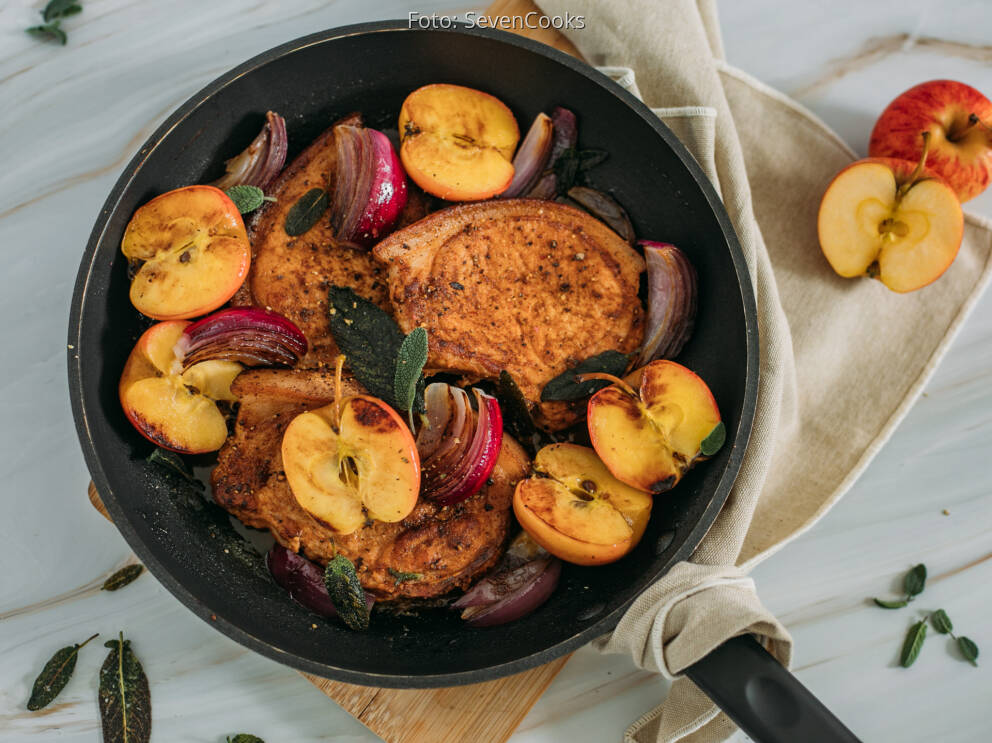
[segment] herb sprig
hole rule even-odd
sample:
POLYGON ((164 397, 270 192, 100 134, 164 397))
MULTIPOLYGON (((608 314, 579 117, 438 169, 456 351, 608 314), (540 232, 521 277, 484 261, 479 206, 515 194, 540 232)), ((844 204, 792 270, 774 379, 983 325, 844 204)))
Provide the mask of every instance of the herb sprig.
POLYGON ((45 23, 25 29, 26 33, 42 41, 55 41, 64 46, 67 42, 67 34, 61 27, 61 23, 64 19, 82 12, 82 6, 80 0, 51 0, 40 12, 45 23))
MULTIPOLYGON (((928 625, 932 627, 937 633, 947 635, 954 639, 963 658, 976 667, 979 650, 977 644, 966 636, 956 636, 953 632, 953 623, 945 610, 941 608, 929 613, 922 619, 912 624, 906 634, 900 655, 900 665, 908 669, 917 660, 926 638, 928 625)), ((905 576, 903 582, 905 598, 898 600, 884 600, 876 597, 872 600, 878 606, 885 609, 898 609, 906 606, 925 590, 927 575, 926 565, 917 564, 905 576)))
POLYGON ((60 649, 51 657, 37 677, 33 685, 32 692, 26 706, 29 711, 36 711, 42 709, 52 702, 64 688, 70 679, 75 667, 79 650, 99 635, 94 634, 81 643, 77 643, 60 649))

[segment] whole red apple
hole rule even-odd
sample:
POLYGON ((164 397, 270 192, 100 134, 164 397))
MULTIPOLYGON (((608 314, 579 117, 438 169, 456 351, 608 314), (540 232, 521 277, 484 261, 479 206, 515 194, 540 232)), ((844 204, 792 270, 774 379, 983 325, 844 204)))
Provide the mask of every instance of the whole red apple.
POLYGON ((992 103, 978 90, 966 84, 950 80, 933 80, 918 85, 904 92, 891 102, 878 119, 872 132, 869 147, 869 156, 897 158, 917 162, 922 152, 921 132, 930 132, 930 145, 927 167, 943 178, 953 189, 961 202, 974 198, 988 186, 992 177, 992 103))

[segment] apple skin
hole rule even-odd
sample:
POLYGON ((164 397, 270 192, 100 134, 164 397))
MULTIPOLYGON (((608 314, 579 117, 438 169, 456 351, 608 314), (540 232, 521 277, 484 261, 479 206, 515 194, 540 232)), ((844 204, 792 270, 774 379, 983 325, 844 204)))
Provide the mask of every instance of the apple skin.
POLYGON ((235 362, 222 360, 201 361, 180 374, 180 364, 174 349, 188 322, 184 321, 165 321, 152 326, 139 339, 127 360, 118 387, 119 398, 126 417, 139 433, 154 444, 178 453, 195 454, 217 451, 227 439, 227 425, 223 415, 214 402, 218 400, 235 401, 230 385, 243 368, 235 362))
MULTIPOLYGON (((947 248, 939 259, 926 266, 920 266, 920 271, 917 275, 907 278, 903 276, 890 276, 884 269, 875 277, 894 292, 905 293, 923 288, 937 280, 954 261, 962 241, 964 224, 963 213, 952 188, 939 174, 930 168, 928 155, 927 165, 919 175, 919 179, 913 188, 929 180, 928 188, 943 191, 953 197, 942 200, 956 226, 954 235, 948 239, 947 248)), ((835 187, 843 188, 844 178, 859 168, 875 165, 884 167, 893 173, 895 188, 908 181, 917 168, 917 163, 906 160, 886 157, 869 157, 854 162, 842 169, 831 181, 824 193, 818 216, 818 236, 822 251, 836 273, 846 279, 865 275, 865 268, 860 265, 843 265, 828 247, 830 224, 824 205, 835 187)), ((875 261, 880 250, 870 259, 875 261)))
POLYGON ((974 87, 952 80, 932 80, 918 85, 904 92, 890 103, 876 122, 871 135, 868 153, 870 157, 889 157, 918 162, 922 151, 921 133, 930 131, 930 145, 927 166, 947 182, 963 203, 983 192, 992 180, 992 132, 980 124, 969 126, 969 117, 973 114, 987 125, 992 125, 992 102, 974 87))

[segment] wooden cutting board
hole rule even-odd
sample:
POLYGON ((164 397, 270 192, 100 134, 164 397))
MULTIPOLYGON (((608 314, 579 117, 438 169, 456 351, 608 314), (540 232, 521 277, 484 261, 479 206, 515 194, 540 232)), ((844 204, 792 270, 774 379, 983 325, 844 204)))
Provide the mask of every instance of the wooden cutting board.
MULTIPOLYGON (((483 743, 505 743, 566 662, 567 656, 525 672, 493 681, 463 686, 432 689, 395 689, 360 686, 326 679, 308 674, 302 675, 387 743, 463 743, 468 740, 483 743)), ((535 28, 513 31, 579 57, 575 46, 555 30, 535 28)), ((528 13, 541 11, 529 0, 496 0, 485 12, 491 16, 524 16, 528 13)), ((109 517, 94 486, 90 482, 88 493, 91 502, 102 515, 109 517)))

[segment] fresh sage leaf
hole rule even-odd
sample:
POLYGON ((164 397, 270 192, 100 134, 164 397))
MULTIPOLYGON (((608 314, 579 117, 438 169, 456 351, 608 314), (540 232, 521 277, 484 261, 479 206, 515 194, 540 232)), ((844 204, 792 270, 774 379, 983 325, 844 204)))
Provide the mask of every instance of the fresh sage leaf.
POLYGON ((261 207, 265 200, 265 195, 261 188, 253 185, 234 185, 223 192, 228 196, 238 209, 241 214, 247 214, 261 207))
POLYGON ((228 736, 227 739, 227 743, 265 743, 263 739, 253 735, 244 733, 239 733, 232 737, 228 736))
POLYGON ((362 631, 368 629, 370 616, 369 607, 354 566, 350 560, 342 555, 337 555, 327 564, 324 575, 324 581, 332 602, 339 616, 348 627, 354 630, 362 631))
POLYGON ((721 449, 725 442, 726 436, 726 430, 724 422, 720 421, 703 440, 700 445, 700 451, 703 456, 711 456, 717 453, 721 449))
POLYGON ((914 663, 918 656, 925 640, 927 629, 927 625, 923 620, 912 625, 907 633, 902 650, 900 658, 900 663, 904 668, 908 668, 914 663))
POLYGON ((927 576, 927 571, 924 564, 918 564, 907 573, 904 579, 904 589, 908 597, 913 597, 920 594, 924 589, 927 576))
POLYGON ((203 483, 195 477, 192 471, 185 461, 177 453, 161 448, 156 448, 146 459, 147 462, 161 466, 181 476, 200 490, 204 488, 203 483))
POLYGON ((121 632, 118 640, 108 641, 105 645, 110 651, 100 671, 99 686, 99 699, 104 743, 149 743, 151 730, 151 704, 148 680, 139 661, 131 649, 130 640, 125 640, 121 632))
POLYGON ((41 12, 44 21, 48 22, 74 15, 82 11, 82 8, 78 0, 50 0, 41 12))
POLYGON ((144 569, 143 565, 139 564, 132 564, 124 567, 117 571, 107 578, 102 586, 101 590, 110 591, 115 591, 128 585, 140 576, 144 569))
POLYGON ((930 615, 931 624, 936 631, 941 634, 949 634, 953 632, 953 625, 949 617, 943 609, 939 609, 930 615))
POLYGON ((550 380, 541 391, 541 401, 570 401, 582 399, 609 385, 610 382, 603 380, 591 380, 580 382, 575 378, 579 375, 589 373, 604 373, 616 376, 623 374, 629 362, 629 356, 614 350, 608 350, 584 360, 568 370, 550 380))
POLYGON ((58 41, 63 47, 67 42, 67 35, 61 28, 58 20, 46 24, 30 27, 26 29, 27 33, 35 38, 45 41, 50 40, 58 41))
POLYGON ((399 585, 404 582, 414 580, 420 580, 423 576, 421 573, 400 571, 390 567, 388 569, 389 574, 395 579, 395 585, 399 585))
POLYGON ((504 370, 500 372, 497 396, 499 400, 505 429, 516 439, 521 443, 530 442, 538 431, 530 410, 530 406, 510 373, 504 370))
POLYGON ((347 366, 358 381, 373 395, 388 402, 398 409, 395 393, 396 361, 405 338, 399 327, 390 315, 373 303, 357 295, 350 287, 332 286, 329 291, 330 325, 333 337, 341 352, 345 355, 347 366))
POLYGON ((95 634, 82 642, 62 648, 56 652, 46 664, 35 680, 30 697, 26 706, 29 711, 36 711, 42 709, 52 702, 64 688, 71 677, 75 667, 79 649, 99 635, 95 634))
POLYGON ((422 377, 422 372, 428 358, 428 337, 426 329, 418 327, 405 336, 399 348, 395 363, 394 382, 394 395, 397 406, 401 411, 412 414, 414 404, 422 377))
POLYGON ((313 227, 328 208, 329 202, 329 196, 327 191, 321 188, 313 188, 306 192, 290 209, 286 216, 284 228, 288 236, 298 236, 303 234, 313 227))
POLYGON ((905 600, 888 601, 877 598, 873 598, 875 604, 880 607, 886 609, 896 609, 906 607, 908 602, 905 600))
POLYGON ((979 654, 978 646, 969 638, 962 636, 957 638, 958 647, 965 659, 969 661, 972 665, 977 666, 977 658, 979 654))

